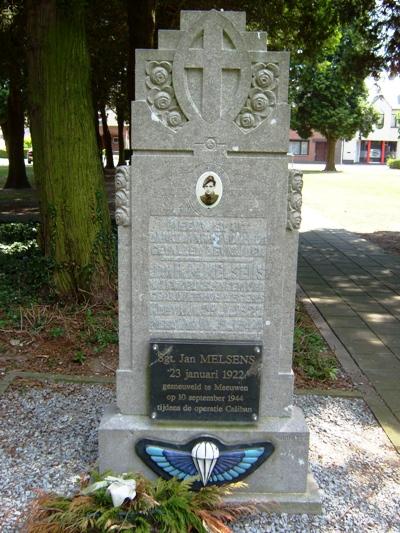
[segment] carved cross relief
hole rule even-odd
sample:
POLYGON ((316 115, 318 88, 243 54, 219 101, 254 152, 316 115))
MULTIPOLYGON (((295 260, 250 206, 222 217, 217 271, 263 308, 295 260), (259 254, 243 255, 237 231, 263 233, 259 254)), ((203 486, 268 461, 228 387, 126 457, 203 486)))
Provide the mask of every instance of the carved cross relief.
POLYGON ((164 125, 175 131, 191 120, 200 119, 210 124, 222 119, 234 121, 239 128, 245 133, 257 127, 272 111, 276 104, 277 79, 279 75, 278 64, 253 62, 242 35, 223 13, 212 11, 203 15, 189 31, 183 32, 177 46, 173 61, 148 61, 146 66, 148 94, 147 101, 151 110, 164 125))
POLYGON ((196 114, 211 124, 229 112, 230 108, 237 106, 237 98, 242 99, 246 97, 247 83, 250 73, 250 60, 242 39, 239 33, 227 19, 218 13, 203 16, 194 35, 190 32, 180 41, 174 61, 174 87, 184 87, 184 94, 179 95, 183 98, 183 108, 190 117, 196 114))

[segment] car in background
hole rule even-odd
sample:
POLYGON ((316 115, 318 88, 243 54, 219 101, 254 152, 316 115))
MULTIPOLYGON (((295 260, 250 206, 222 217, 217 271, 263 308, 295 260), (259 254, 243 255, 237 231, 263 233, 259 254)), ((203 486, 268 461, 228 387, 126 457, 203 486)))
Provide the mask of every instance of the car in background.
POLYGON ((27 152, 27 160, 28 164, 31 164, 33 161, 33 153, 32 149, 27 152))

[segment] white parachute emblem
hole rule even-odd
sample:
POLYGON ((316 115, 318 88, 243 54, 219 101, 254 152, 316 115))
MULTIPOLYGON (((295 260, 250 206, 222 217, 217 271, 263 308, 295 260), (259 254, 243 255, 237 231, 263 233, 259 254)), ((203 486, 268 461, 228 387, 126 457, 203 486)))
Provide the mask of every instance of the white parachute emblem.
POLYGON ((207 483, 215 466, 220 454, 217 446, 213 442, 207 441, 201 441, 194 446, 191 453, 193 460, 195 466, 200 475, 204 487, 207 483))

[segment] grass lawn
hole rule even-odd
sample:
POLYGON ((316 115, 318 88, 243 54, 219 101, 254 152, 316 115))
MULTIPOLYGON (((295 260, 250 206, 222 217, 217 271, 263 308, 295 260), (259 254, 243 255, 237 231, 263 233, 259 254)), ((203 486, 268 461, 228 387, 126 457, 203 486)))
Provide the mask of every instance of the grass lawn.
POLYGON ((338 227, 344 227, 351 231, 366 233, 382 230, 391 231, 400 231, 400 170, 392 170, 385 166, 349 166, 342 166, 342 172, 330 173, 312 171, 304 173, 303 203, 305 208, 309 208, 336 223, 338 227))

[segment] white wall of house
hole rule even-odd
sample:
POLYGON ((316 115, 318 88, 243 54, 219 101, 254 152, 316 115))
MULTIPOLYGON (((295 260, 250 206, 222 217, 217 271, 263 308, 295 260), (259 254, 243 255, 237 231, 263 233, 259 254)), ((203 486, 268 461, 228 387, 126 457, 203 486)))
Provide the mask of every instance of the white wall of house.
POLYGON ((369 92, 369 101, 380 115, 380 123, 376 125, 367 137, 362 137, 358 132, 352 140, 343 142, 342 157, 344 163, 357 163, 361 160, 365 162, 366 144, 370 140, 370 150, 371 162, 378 162, 381 154, 385 153, 400 158, 400 141, 399 136, 400 120, 395 117, 400 114, 400 77, 391 79, 386 75, 382 75, 380 79, 376 80, 369 78, 365 81, 369 92), (384 149, 383 143, 390 143, 384 149))
POLYGON ((350 162, 349 163, 355 162, 355 163, 359 162, 359 153, 360 149, 358 140, 354 138, 353 140, 343 142, 342 157, 342 163, 350 162))
MULTIPOLYGON (((119 149, 118 136, 118 126, 117 117, 114 111, 108 108, 106 109, 107 117, 107 124, 111 135, 112 141, 112 147, 114 154, 117 154, 119 149)), ((124 128, 123 134, 124 142, 124 147, 127 148, 129 147, 129 127, 127 123, 125 123, 124 128)), ((101 136, 103 133, 103 131, 101 119, 99 117, 99 129, 101 136)))
POLYGON ((395 122, 394 117, 400 112, 400 108, 396 109, 393 108, 383 95, 378 97, 372 103, 377 112, 382 115, 382 122, 374 127, 373 131, 365 139, 372 140, 397 141, 399 136, 398 131, 398 127, 395 122))

